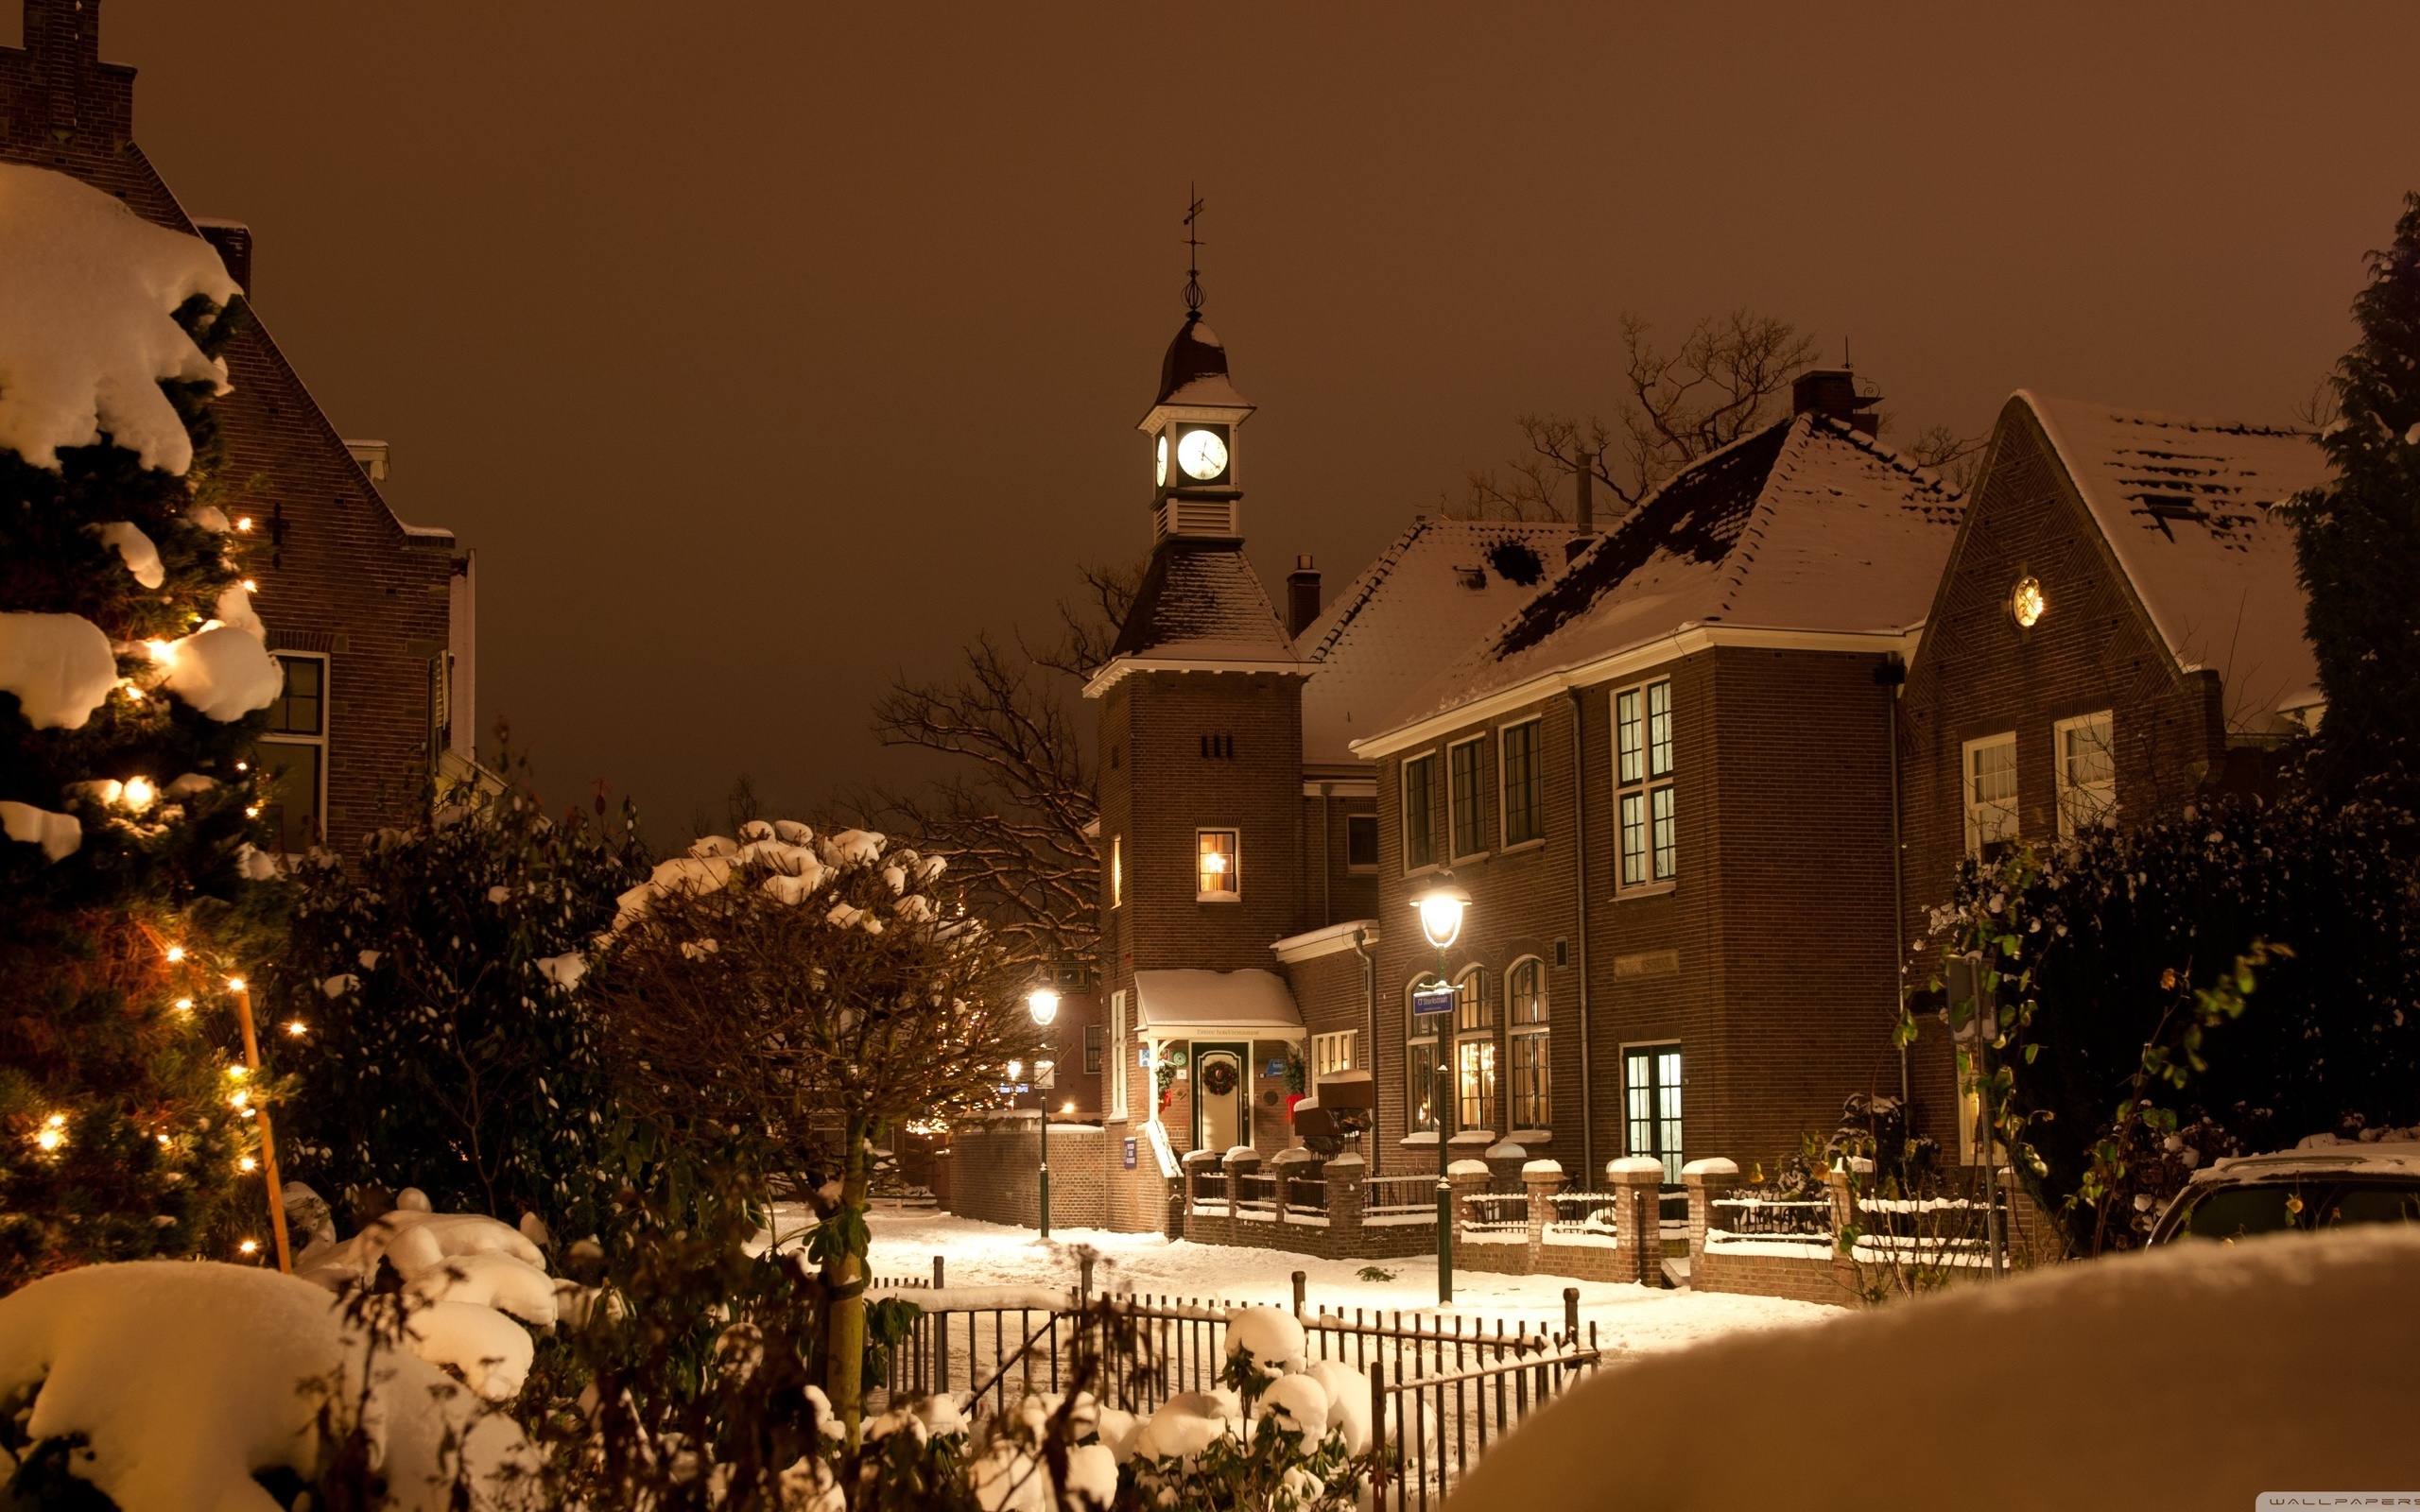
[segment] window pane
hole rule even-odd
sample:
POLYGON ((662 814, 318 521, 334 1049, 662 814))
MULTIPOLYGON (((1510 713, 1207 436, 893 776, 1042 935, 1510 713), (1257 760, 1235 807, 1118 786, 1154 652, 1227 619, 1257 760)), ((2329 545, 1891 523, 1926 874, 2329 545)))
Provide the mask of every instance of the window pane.
POLYGON ((270 706, 268 730, 271 733, 317 736, 323 733, 324 703, 324 662, 316 657, 289 656, 278 658, 284 677, 280 696, 270 706))
POLYGON ((1122 837, 1113 835, 1110 860, 1110 880, 1111 901, 1113 908, 1122 906, 1122 837))
POLYGON ((1625 1114, 1630 1156, 1651 1156, 1662 1160, 1666 1183, 1677 1185, 1684 1154, 1681 1105, 1682 1057, 1677 1046, 1651 1046, 1624 1052, 1625 1114))
POLYGON ((1435 838, 1432 823, 1436 758, 1432 754, 1407 761, 1403 766, 1403 791, 1406 867, 1417 868, 1434 865, 1437 859, 1435 838))
POLYGON ((1677 874, 1677 854, 1673 787, 1668 784, 1650 791, 1650 803, 1654 876, 1659 880, 1669 880, 1677 874))
POLYGON ((1347 866, 1355 868, 1374 868, 1378 861, 1378 827, 1376 815, 1352 815, 1346 818, 1346 835, 1347 866))
POLYGON ((1458 1129, 1493 1129, 1495 1089, 1495 1044, 1492 1039, 1463 1040, 1457 1044, 1458 1129))
POLYGON ((1654 1153, 1662 1159, 1665 1167, 1664 1177, 1667 1184, 1678 1184, 1684 1157, 1682 1121, 1681 1054, 1676 1048, 1658 1052, 1656 1059, 1658 1108, 1658 1146, 1654 1153))
POLYGON ((280 853, 300 854, 320 840, 324 833, 319 807, 322 749, 321 746, 264 741, 255 747, 252 758, 260 778, 261 819, 269 829, 271 849, 280 853))
POLYGON ((2059 723, 2054 731, 2061 835, 2069 839, 2087 828, 2109 822, 2117 806, 2111 713, 2106 712, 2059 723))
POLYGON ((1484 848, 1484 816, 1481 797, 1481 741, 1471 741, 1450 747, 1449 756, 1451 830, 1455 855, 1473 854, 1484 848))
POLYGON ((1658 778, 1671 774, 1673 759, 1669 681, 1650 684, 1646 691, 1648 711, 1647 751, 1648 778, 1658 778))
POLYGON ((1503 733, 1503 765, 1506 843, 1518 845, 1543 836, 1543 785, 1536 747, 1540 725, 1533 721, 1510 728, 1503 733))
POLYGON ((1616 716, 1617 749, 1617 782, 1626 783, 1640 781, 1644 775, 1643 751, 1643 732, 1639 693, 1634 690, 1617 695, 1616 700, 1616 716))
POLYGON ((1620 881, 1626 886, 1643 884, 1647 879, 1646 866, 1647 849, 1646 806, 1644 794, 1633 792, 1622 795, 1619 806, 1620 881))
POLYGON ((1543 1023, 1547 1020, 1543 967, 1538 960, 1532 958, 1517 963, 1509 975, 1511 1021, 1514 1025, 1543 1023))
POLYGON ((1650 1050, 1631 1050, 1624 1056, 1624 1098, 1628 1154, 1634 1155, 1653 1155, 1656 1125, 1653 1115, 1653 1055, 1650 1050))
POLYGON ((1517 1034, 1511 1040, 1512 1070, 1512 1126, 1520 1129, 1547 1128, 1551 1125, 1549 1035, 1544 1032, 1517 1034))
POLYGON ((1488 992, 1488 973, 1475 970, 1464 974, 1455 985, 1458 1032, 1488 1028, 1494 1025, 1495 1004, 1488 992))
POLYGON ((1230 830, 1205 830, 1199 833, 1198 892, 1209 895, 1235 895, 1239 889, 1236 832, 1230 830))
POLYGON ((1409 1044, 1407 1056, 1407 1097, 1410 1127, 1414 1130, 1431 1130, 1435 1129, 1436 1046, 1432 1040, 1409 1044))
POLYGON ((1970 841, 1978 852, 1997 843, 2014 840, 2017 834, 2017 778, 2015 739, 2011 735, 1967 747, 1967 803, 1970 841))
POLYGON ((1102 1071, 1104 1057, 1104 1042, 1101 1025, 1084 1025, 1082 1032, 1083 1058, 1084 1069, 1087 1074, 1098 1074, 1102 1071))

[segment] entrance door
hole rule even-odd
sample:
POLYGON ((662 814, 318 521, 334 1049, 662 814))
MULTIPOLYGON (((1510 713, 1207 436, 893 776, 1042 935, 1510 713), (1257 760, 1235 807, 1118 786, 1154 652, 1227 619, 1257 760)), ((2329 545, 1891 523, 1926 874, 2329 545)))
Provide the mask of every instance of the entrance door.
POLYGON ((1192 1075, 1196 1113, 1195 1148, 1221 1151, 1252 1142, 1249 1125, 1250 1091, 1248 1047, 1240 1045, 1196 1045, 1192 1075))

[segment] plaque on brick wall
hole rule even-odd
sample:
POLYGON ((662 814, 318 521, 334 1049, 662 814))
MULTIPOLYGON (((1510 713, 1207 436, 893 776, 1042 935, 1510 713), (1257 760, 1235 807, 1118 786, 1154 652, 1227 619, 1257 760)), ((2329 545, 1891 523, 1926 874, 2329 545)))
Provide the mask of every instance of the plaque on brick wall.
POLYGON ((1138 1154, 1138 1140, 1133 1137, 1126 1137, 1122 1143, 1122 1161, 1124 1169, 1132 1170, 1137 1167, 1138 1154))
POLYGON ((1679 966, 1679 953, 1675 950, 1665 950, 1616 956, 1615 973, 1616 979, 1663 975, 1677 972, 1679 966))

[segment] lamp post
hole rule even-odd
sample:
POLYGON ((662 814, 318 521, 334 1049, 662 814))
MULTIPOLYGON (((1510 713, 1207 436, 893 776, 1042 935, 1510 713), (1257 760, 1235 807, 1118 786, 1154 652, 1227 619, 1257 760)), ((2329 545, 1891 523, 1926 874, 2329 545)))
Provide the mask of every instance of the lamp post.
MULTIPOLYGON (((1446 978, 1445 952, 1458 940, 1472 897, 1456 883, 1449 868, 1436 873, 1426 889, 1409 900, 1418 916, 1423 935, 1438 953, 1440 981, 1446 978)), ((1441 1304, 1452 1301, 1453 1242, 1451 1189, 1447 1170, 1445 1127, 1450 1082, 1445 1055, 1439 1054, 1433 1105, 1439 1153, 1436 1220, 1439 1299, 1441 1304)), ((1450 1038, 1440 1036, 1441 1044, 1451 1044, 1450 1038)))
MULTIPOLYGON (((1041 1114, 1039 1184, 1039 1236, 1046 1242, 1050 1233, 1050 1191, 1047 1157, 1047 1132, 1050 1116, 1046 1092, 1055 1085, 1055 1058, 1047 1060, 1036 1059, 1035 1075, 1038 1107, 1041 1114)), ((1027 1004, 1030 1017, 1038 1027, 1047 1027, 1055 1018, 1060 1003, 1059 994, 1047 988, 1036 988, 1028 994, 1027 1004)))

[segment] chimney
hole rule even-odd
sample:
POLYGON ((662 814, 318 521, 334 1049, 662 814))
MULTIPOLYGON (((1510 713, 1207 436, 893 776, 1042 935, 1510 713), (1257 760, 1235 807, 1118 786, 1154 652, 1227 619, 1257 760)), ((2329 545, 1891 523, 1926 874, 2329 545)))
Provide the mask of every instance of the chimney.
POLYGON ((243 289, 248 301, 252 294, 251 258, 252 234, 248 225, 233 220, 197 218, 194 224, 203 237, 218 254, 229 275, 243 289))
POLYGON ((1564 550, 1566 561, 1575 558, 1593 540, 1595 533, 1593 515, 1593 488, 1596 453, 1583 449, 1580 452, 1576 476, 1575 535, 1566 541, 1564 550))
POLYGON ((1318 618, 1321 611, 1321 574, 1314 569, 1312 555, 1298 555, 1296 569, 1287 577, 1288 627, 1289 638, 1298 637, 1318 618))
POLYGON ((1878 436, 1879 416, 1873 409, 1883 398, 1877 390, 1860 395, 1853 369, 1818 369, 1803 373, 1794 380, 1792 389, 1792 415, 1815 413, 1842 421, 1854 430, 1870 437, 1878 436))

